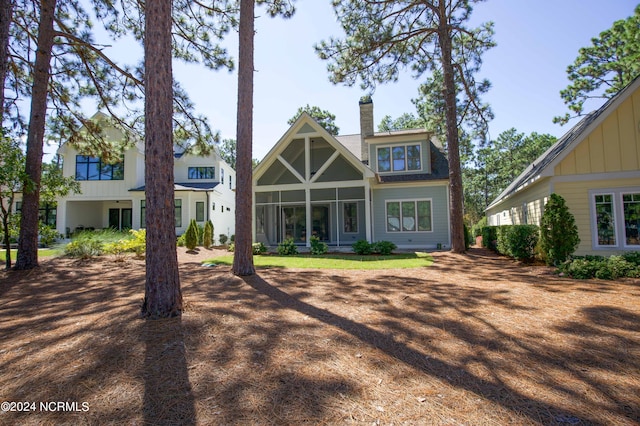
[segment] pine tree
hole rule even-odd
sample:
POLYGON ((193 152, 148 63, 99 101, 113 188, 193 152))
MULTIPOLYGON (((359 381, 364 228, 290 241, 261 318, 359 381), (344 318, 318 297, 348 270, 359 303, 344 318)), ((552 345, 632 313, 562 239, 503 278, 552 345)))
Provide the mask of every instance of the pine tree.
POLYGON ((212 223, 209 219, 205 224, 204 226, 203 245, 205 248, 210 248, 213 244, 213 236, 214 228, 212 223))
POLYGON ((565 261, 575 250, 578 246, 580 242, 578 231, 574 216, 569 210, 564 199, 558 194, 552 193, 545 207, 544 211, 540 224, 540 236, 541 248, 546 257, 547 263, 551 265, 558 265, 565 261))

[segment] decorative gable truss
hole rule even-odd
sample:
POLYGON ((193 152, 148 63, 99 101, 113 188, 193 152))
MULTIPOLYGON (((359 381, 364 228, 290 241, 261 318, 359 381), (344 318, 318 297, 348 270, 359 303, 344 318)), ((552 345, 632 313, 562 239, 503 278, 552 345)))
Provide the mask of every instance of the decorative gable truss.
POLYGON ((351 244, 353 239, 370 239, 370 208, 370 179, 376 175, 307 114, 303 113, 289 130, 280 140, 254 172, 254 234, 257 240, 272 246, 289 238, 300 244, 309 245, 309 237, 314 236, 327 243, 338 245, 347 240, 351 244))

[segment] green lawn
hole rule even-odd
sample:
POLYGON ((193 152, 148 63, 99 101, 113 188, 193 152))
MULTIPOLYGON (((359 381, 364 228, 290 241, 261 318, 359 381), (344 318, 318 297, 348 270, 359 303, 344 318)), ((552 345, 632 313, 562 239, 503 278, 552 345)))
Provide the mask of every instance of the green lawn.
MULTIPOLYGON (((254 256, 254 266, 259 267, 296 268, 311 269, 355 269, 362 270, 393 269, 414 268, 430 266, 433 262, 433 258, 427 253, 416 252, 412 253, 393 254, 386 256, 369 255, 365 256, 348 254, 329 254, 317 256, 305 254, 290 256, 268 255, 260 255, 254 256)), ((218 257, 204 261, 203 264, 232 265, 233 261, 233 254, 228 256, 218 257)))
MULTIPOLYGON (((39 249, 38 256, 39 257, 46 257, 58 255, 60 251, 56 249, 39 249)), ((6 259, 6 251, 5 249, 1 249, 0 254, 0 261, 4 262, 6 259)), ((16 256, 17 250, 13 249, 11 251, 11 258, 14 262, 16 260, 16 256)))

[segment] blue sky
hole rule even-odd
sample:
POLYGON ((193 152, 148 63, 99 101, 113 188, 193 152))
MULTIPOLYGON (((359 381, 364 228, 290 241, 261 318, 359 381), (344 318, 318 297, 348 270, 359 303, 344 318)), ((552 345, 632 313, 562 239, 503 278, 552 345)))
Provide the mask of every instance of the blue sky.
MULTIPOLYGON (((493 140, 503 131, 513 127, 524 133, 549 133, 559 138, 574 122, 562 127, 552 123, 552 117, 566 113, 566 108, 558 93, 568 85, 566 67, 576 59, 579 48, 589 46, 591 38, 611 27, 613 21, 631 16, 637 3, 630 0, 489 0, 475 6, 470 26, 490 20, 495 23, 495 40, 498 46, 485 53, 481 76, 492 81, 492 89, 482 100, 491 104, 496 118, 490 123, 490 136, 493 140)), ((286 123, 302 105, 315 105, 334 113, 341 134, 359 133, 358 100, 365 93, 358 87, 335 86, 329 82, 325 63, 318 58, 313 49, 314 44, 331 36, 342 36, 341 28, 336 22, 329 0, 297 0, 297 12, 292 19, 268 18, 263 8, 257 7, 255 54, 253 157, 262 159, 290 126, 286 123)), ((224 71, 208 71, 202 67, 175 62, 174 74, 191 96, 198 112, 208 117, 213 129, 220 130, 222 138, 235 138, 236 128, 237 74, 224 71)), ((416 97, 420 81, 405 71, 397 83, 379 86, 373 95, 375 125, 386 115, 396 117, 406 112, 416 113, 411 100, 416 97)), ((230 52, 237 58, 237 34, 232 33, 228 44, 230 52)))

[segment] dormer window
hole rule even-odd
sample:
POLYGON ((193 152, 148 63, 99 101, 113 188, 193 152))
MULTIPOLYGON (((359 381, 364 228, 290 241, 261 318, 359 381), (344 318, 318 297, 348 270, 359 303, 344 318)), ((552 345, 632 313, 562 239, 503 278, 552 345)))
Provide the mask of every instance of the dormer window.
POLYGON ((412 144, 410 145, 398 145, 382 147, 377 148, 377 154, 378 172, 418 171, 422 169, 421 156, 421 144, 412 144))
POLYGON ((215 179, 215 167, 188 167, 188 179, 215 179))
POLYGON ((94 180, 124 180, 124 163, 123 161, 113 164, 108 164, 97 157, 86 156, 82 155, 76 155, 76 170, 75 179, 79 181, 94 180))

